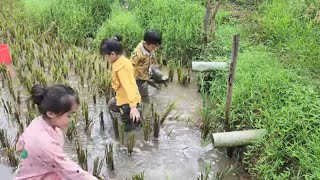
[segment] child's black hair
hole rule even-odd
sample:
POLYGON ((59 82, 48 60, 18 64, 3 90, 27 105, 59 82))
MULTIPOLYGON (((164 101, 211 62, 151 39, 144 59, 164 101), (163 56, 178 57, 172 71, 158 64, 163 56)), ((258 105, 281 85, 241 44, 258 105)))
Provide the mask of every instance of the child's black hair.
POLYGON ((79 99, 76 92, 70 87, 68 86, 57 84, 59 85, 53 85, 46 88, 45 88, 38 84, 37 84, 32 87, 31 92, 31 97, 34 103, 38 105, 39 112, 43 115, 46 116, 47 112, 49 111, 59 115, 61 115, 67 112, 71 111, 73 104, 75 103, 79 104, 79 99))
POLYGON ((152 29, 149 29, 145 32, 144 37, 144 41, 148 44, 150 44, 161 45, 162 41, 162 36, 160 32, 156 30, 152 29))
POLYGON ((100 46, 100 54, 103 55, 109 55, 113 52, 117 54, 122 54, 123 50, 122 43, 121 45, 122 36, 118 35, 114 35, 116 36, 112 38, 107 38, 102 40, 100 46))

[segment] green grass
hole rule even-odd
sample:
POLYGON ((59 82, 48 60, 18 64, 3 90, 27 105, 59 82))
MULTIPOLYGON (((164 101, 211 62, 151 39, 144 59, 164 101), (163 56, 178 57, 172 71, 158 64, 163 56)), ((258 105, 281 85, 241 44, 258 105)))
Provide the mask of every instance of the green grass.
POLYGON ((122 42, 125 47, 126 51, 130 50, 129 52, 142 40, 144 31, 134 13, 128 11, 118 3, 114 3, 112 6, 112 11, 110 19, 109 19, 105 22, 103 24, 99 29, 95 40, 95 45, 99 46, 102 39, 114 37, 117 34, 123 36, 123 42, 122 42))
POLYGON ((255 41, 257 41, 266 45, 274 52, 279 53, 282 57, 282 61, 287 67, 295 70, 301 75, 305 76, 309 80, 313 80, 313 83, 319 86, 320 63, 319 59, 320 55, 320 50, 319 52, 320 45, 319 41, 320 37, 320 16, 316 16, 320 11, 320 5, 319 1, 309 0, 304 1, 302 0, 294 0, 290 1, 282 0, 276 1, 266 1, 260 5, 256 15, 252 17, 249 33, 253 35, 255 41))
POLYGON ((197 53, 197 47, 201 45, 202 26, 205 9, 199 2, 195 1, 175 0, 177 1, 167 0, 142 0, 140 1, 135 1, 132 6, 132 11, 135 13, 143 27, 148 28, 154 28, 159 29, 162 33, 164 41, 162 45, 162 49, 163 53, 169 58, 191 60, 192 56, 197 53))
MULTIPOLYGON (((234 86, 231 118, 231 122, 233 130, 238 130, 264 128, 268 129, 268 136, 260 142, 252 146, 248 146, 244 157, 244 161, 250 173, 255 176, 262 179, 320 179, 320 143, 320 125, 320 108, 319 95, 315 87, 292 70, 286 69, 279 59, 277 54, 269 53, 269 48, 262 45, 252 45, 245 36, 241 36, 240 45, 240 50, 236 72, 234 86)), ((205 119, 213 119, 213 121, 204 121, 211 127, 211 131, 223 131, 224 113, 226 94, 226 88, 227 72, 216 72, 209 84, 205 97, 210 98, 205 101, 203 113, 205 119), (211 111, 215 109, 214 113, 206 113, 211 111)), ((230 54, 232 42, 232 35, 239 32, 242 34, 243 30, 235 26, 228 24, 221 23, 217 30, 216 39, 217 42, 212 46, 206 49, 198 60, 209 59, 212 61, 230 61, 230 54), (211 56, 215 51, 217 55, 211 56)))
POLYGON ((111 4, 113 0, 92 0, 88 1, 74 0, 54 0, 50 1, 46 0, 45 1, 35 0, 24 0, 25 8, 25 15, 30 21, 34 22, 33 26, 36 28, 39 28, 46 31, 49 25, 53 28, 49 31, 54 35, 58 35, 64 42, 80 44, 84 44, 87 37, 94 37, 97 30, 104 21, 108 18, 111 11, 110 3, 111 4))
POLYGON ((95 46, 99 45, 101 39, 108 37, 112 37, 116 34, 122 35, 124 39, 123 43, 129 55, 135 46, 142 40, 145 29, 152 28, 157 29, 161 31, 164 39, 161 52, 166 58, 179 60, 183 59, 184 64, 191 60, 193 56, 199 52, 199 47, 201 43, 202 28, 204 9, 200 2, 179 0, 175 1, 165 0, 155 0, 129 1, 129 9, 126 9, 122 4, 117 1, 111 0, 93 0, 89 1, 73 0, 56 0, 50 1, 28 0, 24 0, 25 10, 25 16, 31 21, 35 22, 33 25, 36 29, 39 28, 44 31, 47 30, 52 35, 57 36, 65 42, 81 45, 86 44, 86 38, 91 37, 95 38, 95 46))

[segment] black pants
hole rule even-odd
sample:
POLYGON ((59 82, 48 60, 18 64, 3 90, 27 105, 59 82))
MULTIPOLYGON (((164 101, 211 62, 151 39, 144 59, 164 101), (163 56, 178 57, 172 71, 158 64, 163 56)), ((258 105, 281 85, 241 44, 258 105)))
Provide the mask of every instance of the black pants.
POLYGON ((134 127, 139 126, 140 126, 140 121, 137 123, 133 123, 130 117, 130 111, 131 109, 129 105, 127 104, 126 104, 119 106, 116 105, 116 100, 117 99, 113 98, 108 102, 109 111, 110 110, 114 112, 120 113, 121 119, 122 121, 125 125, 125 130, 126 132, 132 130, 134 127))
POLYGON ((148 91, 148 85, 146 80, 136 80, 136 83, 138 87, 140 95, 141 95, 142 100, 148 100, 149 96, 148 91))

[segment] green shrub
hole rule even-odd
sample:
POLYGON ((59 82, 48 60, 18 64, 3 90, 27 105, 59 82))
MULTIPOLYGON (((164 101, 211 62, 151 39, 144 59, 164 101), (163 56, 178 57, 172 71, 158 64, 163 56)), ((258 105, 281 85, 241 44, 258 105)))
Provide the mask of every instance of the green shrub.
MULTIPOLYGON (((145 29, 150 28, 158 29, 162 32, 163 38, 163 42, 162 46, 164 54, 169 58, 179 59, 190 60, 195 53, 197 53, 198 48, 201 44, 202 26, 205 9, 199 2, 180 0, 175 1, 169 0, 142 0, 140 1, 134 1, 131 8, 138 18, 138 19, 141 24, 145 29)), ((143 37, 141 35, 141 40, 143 37)))
POLYGON ((117 34, 124 36, 123 37, 123 41, 122 43, 125 47, 125 49, 130 51, 141 41, 143 36, 143 32, 144 32, 137 19, 137 18, 132 12, 128 11, 122 7, 119 3, 116 3, 112 5, 112 9, 113 9, 110 19, 109 19, 105 22, 103 24, 99 29, 96 37, 95 42, 96 45, 100 45, 101 40, 105 38, 115 37, 113 36, 117 34))

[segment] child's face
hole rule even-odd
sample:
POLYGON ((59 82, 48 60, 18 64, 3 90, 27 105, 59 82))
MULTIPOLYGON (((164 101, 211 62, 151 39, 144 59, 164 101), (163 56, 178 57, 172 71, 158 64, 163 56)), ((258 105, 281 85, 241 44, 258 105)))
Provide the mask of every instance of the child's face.
POLYGON ((76 103, 74 103, 71 110, 70 111, 65 113, 61 115, 51 114, 52 117, 51 118, 52 124, 56 127, 62 128, 63 129, 68 128, 71 115, 77 111, 79 105, 76 103))
POLYGON ((152 44, 144 43, 144 47, 150 52, 154 53, 160 46, 159 44, 152 44))

